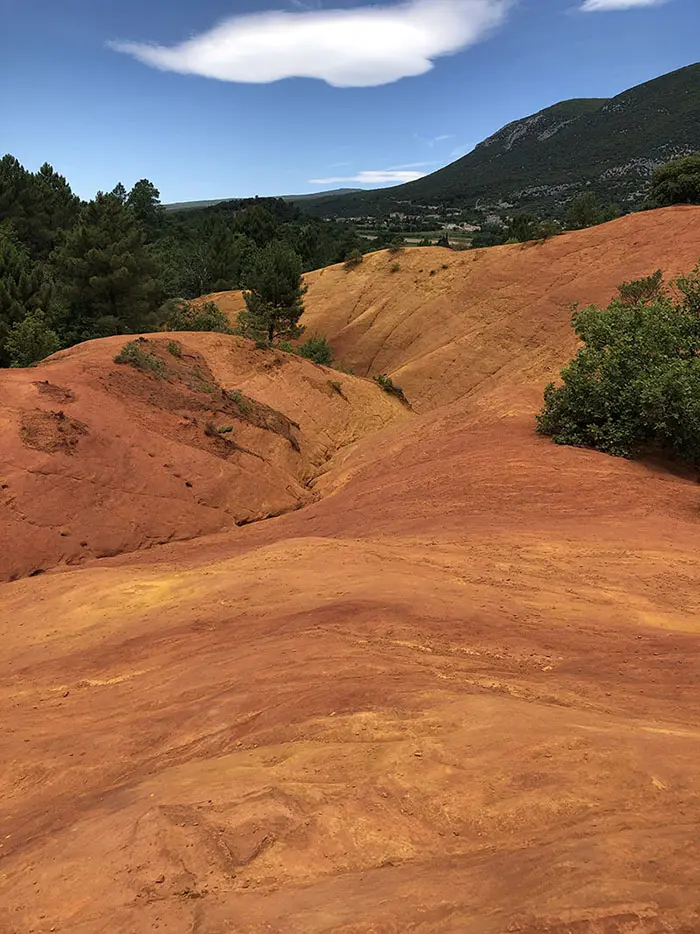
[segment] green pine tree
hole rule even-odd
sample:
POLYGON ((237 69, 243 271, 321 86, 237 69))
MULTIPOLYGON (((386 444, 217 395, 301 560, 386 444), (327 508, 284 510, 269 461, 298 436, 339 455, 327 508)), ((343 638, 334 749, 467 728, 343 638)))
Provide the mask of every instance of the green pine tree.
POLYGON ((46 259, 60 238, 61 232, 75 222, 79 209, 79 200, 72 192, 65 179, 53 170, 50 165, 44 164, 36 174, 29 173, 12 155, 6 155, 0 161, 0 224, 7 220, 11 222, 21 243, 26 249, 32 259, 46 259))
POLYGON ((234 232, 222 219, 207 217, 194 235, 187 237, 163 237, 154 245, 154 252, 159 268, 159 282, 163 300, 170 298, 193 298, 215 292, 242 288, 244 272, 248 267, 255 248, 247 238, 234 232))
POLYGON ((113 196, 101 193, 83 208, 77 225, 67 235, 63 244, 54 252, 52 259, 62 286, 62 296, 69 315, 67 334, 69 340, 76 341, 119 333, 128 333, 146 327, 148 314, 154 310, 158 298, 154 274, 154 264, 145 242, 145 236, 132 211, 113 196))
POLYGON ((207 258, 208 280, 205 291, 199 294, 241 288, 244 271, 254 254, 254 245, 246 236, 236 232, 220 218, 213 218, 206 221, 202 232, 206 243, 205 254, 207 258))
POLYGON ((72 227, 77 221, 81 205, 80 199, 73 193, 65 177, 56 172, 50 164, 44 163, 33 177, 38 201, 41 208, 43 239, 40 248, 40 256, 45 259, 57 245, 64 233, 72 227))
POLYGON ((254 204, 236 213, 234 224, 236 231, 254 242, 258 248, 263 248, 274 239, 277 233, 277 221, 271 212, 261 205, 254 204))
POLYGON ((164 217, 164 210, 160 202, 160 192, 150 180, 142 179, 133 186, 126 199, 126 203, 132 210, 138 222, 146 233, 149 239, 154 238, 162 228, 164 217))
POLYGON ((300 258, 285 241, 273 241, 255 255, 248 278, 248 290, 244 294, 246 309, 239 317, 240 328, 245 335, 271 342, 275 339, 294 339, 300 337, 304 329, 297 324, 304 310, 303 297, 306 291, 302 278, 302 266, 300 258))
POLYGON ((34 253, 36 241, 40 239, 36 217, 37 209, 35 188, 31 173, 24 169, 17 159, 8 154, 0 160, 0 224, 10 221, 21 243, 34 253))
POLYGON ((110 194, 114 197, 118 199, 122 204, 126 203, 128 197, 128 193, 123 183, 119 181, 110 194))
POLYGON ((0 366, 7 367, 12 362, 7 346, 7 338, 13 326, 21 322, 27 314, 41 308, 53 313, 55 309, 55 288, 45 264, 32 261, 21 245, 12 227, 6 223, 0 226, 0 366))

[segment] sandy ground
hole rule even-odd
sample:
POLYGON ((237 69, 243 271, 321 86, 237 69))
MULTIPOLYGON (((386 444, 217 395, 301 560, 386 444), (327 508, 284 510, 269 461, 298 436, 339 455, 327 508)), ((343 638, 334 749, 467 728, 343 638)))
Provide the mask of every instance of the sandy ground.
MULTIPOLYGON (((384 339, 385 370, 402 376, 418 414, 381 410, 384 427, 363 417, 376 403, 372 384, 342 376, 368 398, 357 402, 357 427, 330 430, 309 395, 308 459, 320 461, 312 502, 275 518, 156 548, 95 560, 2 585, 0 928, 1 934, 119 932, 189 934, 401 934, 408 931, 483 934, 695 934, 700 928, 700 553, 700 488, 692 473, 556 446, 535 434, 532 417, 545 383, 573 350, 566 309, 553 299, 566 266, 582 266, 566 300, 605 300, 616 281, 662 268, 682 272, 700 256, 700 208, 641 215, 525 250, 515 247, 448 257, 453 294, 421 306, 451 333, 459 314, 471 338, 446 337, 434 353, 402 326, 398 306, 414 302, 408 274, 377 270, 374 298, 370 282, 373 258, 355 272, 325 270, 309 291, 309 320, 333 333, 362 376, 377 367, 375 347, 384 339), (347 281, 344 325, 336 301, 321 305, 320 282, 347 281), (529 253, 539 262, 525 284, 507 279, 529 253), (337 440, 328 462, 311 454, 327 430, 337 440), (484 264, 493 264, 473 305, 464 298, 484 264), (453 367, 444 367, 449 341, 457 341, 453 367), (471 347, 491 341, 488 363, 471 347), (628 267, 616 250, 629 238, 628 267), (522 305, 506 303, 506 294, 527 296, 522 305)), ((241 391, 294 419, 261 363, 255 360, 241 391)), ((226 355, 204 344, 197 348, 218 385, 231 387, 226 355)), ((442 250, 406 251, 400 264, 425 262, 424 270, 442 266, 442 250)), ((312 373, 291 373, 286 394, 293 400, 312 373)), ((19 550, 28 531, 20 524, 12 533, 19 550)), ((51 464, 77 456, 58 449, 51 464)))

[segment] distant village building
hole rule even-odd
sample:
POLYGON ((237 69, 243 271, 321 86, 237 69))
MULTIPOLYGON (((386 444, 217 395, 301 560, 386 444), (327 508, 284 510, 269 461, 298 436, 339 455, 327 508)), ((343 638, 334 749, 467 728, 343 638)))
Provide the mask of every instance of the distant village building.
POLYGON ((465 223, 460 224, 454 223, 448 223, 443 226, 446 230, 467 232, 469 233, 479 231, 482 229, 479 225, 473 225, 465 223))

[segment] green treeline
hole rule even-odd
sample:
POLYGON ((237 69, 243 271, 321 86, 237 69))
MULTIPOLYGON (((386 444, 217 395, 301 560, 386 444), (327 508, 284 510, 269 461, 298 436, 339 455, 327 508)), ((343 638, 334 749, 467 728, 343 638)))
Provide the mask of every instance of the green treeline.
POLYGON ((67 180, 46 163, 36 172, 27 171, 11 154, 0 159, 0 366, 25 365, 63 347, 94 338, 157 329, 163 325, 175 299, 192 299, 212 292, 243 288, 255 290, 272 257, 282 257, 290 269, 305 272, 344 260, 364 245, 352 227, 303 216, 298 208, 280 199, 250 199, 227 202, 198 210, 167 212, 161 204, 159 191, 147 178, 137 182, 129 192, 121 183, 108 193, 99 192, 92 201, 83 202, 73 193, 67 180))

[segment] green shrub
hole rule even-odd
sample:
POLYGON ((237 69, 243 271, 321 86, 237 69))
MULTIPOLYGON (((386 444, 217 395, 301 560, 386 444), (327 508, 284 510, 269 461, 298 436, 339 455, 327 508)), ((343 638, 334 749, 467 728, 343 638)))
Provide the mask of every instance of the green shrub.
POLYGON ((677 204, 700 204, 700 153, 675 159, 656 169, 652 176, 651 191, 652 205, 659 207, 677 204))
POLYGON ((391 265, 390 269, 391 273, 397 273, 400 271, 401 267, 399 263, 395 262, 391 265))
POLYGON ((510 238, 507 242, 527 242, 536 238, 537 227, 537 219, 528 213, 518 213, 512 217, 508 233, 510 238))
POLYGON ((540 240, 546 240, 559 235, 563 232, 563 228, 561 224, 558 220, 548 218, 541 221, 538 225, 536 231, 536 237, 540 240))
POLYGON ((183 354, 182 347, 180 343, 176 341, 170 341, 168 344, 168 350, 170 354, 176 357, 181 358, 183 354))
POLYGON ((543 409, 537 417, 538 430, 560 444, 590 447, 616 456, 633 457, 651 450, 667 451, 691 463, 700 465, 700 266, 692 274, 675 281, 673 291, 664 286, 661 273, 619 286, 619 296, 605 310, 594 306, 574 311, 573 324, 584 345, 562 373, 562 384, 546 387, 543 409))
POLYGON ((329 387, 336 393, 341 396, 343 395, 342 386, 340 382, 336 380, 329 380, 328 383, 329 387))
POLYGON ((59 350, 60 346, 59 339, 55 331, 51 329, 47 322, 43 311, 38 309, 28 312, 22 320, 14 324, 7 335, 5 342, 5 350, 13 367, 27 367, 47 357, 59 350))
POLYGON ((582 229, 598 225, 614 219, 620 216, 620 210, 618 206, 613 204, 603 204, 593 192, 588 191, 575 196, 569 203, 566 217, 568 226, 572 229, 582 229))
POLYGON ((214 302, 207 302, 202 305, 196 306, 184 300, 177 299, 169 302, 164 307, 164 324, 167 330, 174 331, 196 331, 226 333, 233 333, 229 320, 214 302))
POLYGON ((154 373, 157 378, 164 378, 166 370, 164 363, 157 356, 147 349, 148 343, 145 339, 141 338, 128 342, 114 358, 114 363, 129 365, 141 370, 154 373))
POLYGON ((380 374, 374 377, 375 382, 387 393, 396 397, 403 403, 407 405, 408 401, 402 389, 393 383, 392 379, 387 374, 380 374))
POLYGON ((310 360, 320 365, 331 366, 333 361, 333 353, 330 345, 325 337, 312 337, 298 347, 297 352, 300 356, 310 360))
POLYGON ((347 270, 351 270, 362 264, 364 258, 362 252, 358 249, 354 249, 348 256, 344 264, 344 268, 347 270))
POLYGON ((624 282, 618 286, 619 299, 624 305, 647 304, 663 300, 666 293, 666 288, 661 270, 657 270, 653 275, 629 282, 624 282))
POLYGON ((276 349, 283 351, 283 352, 295 354, 297 353, 297 351, 290 342, 284 341, 275 345, 276 349))

